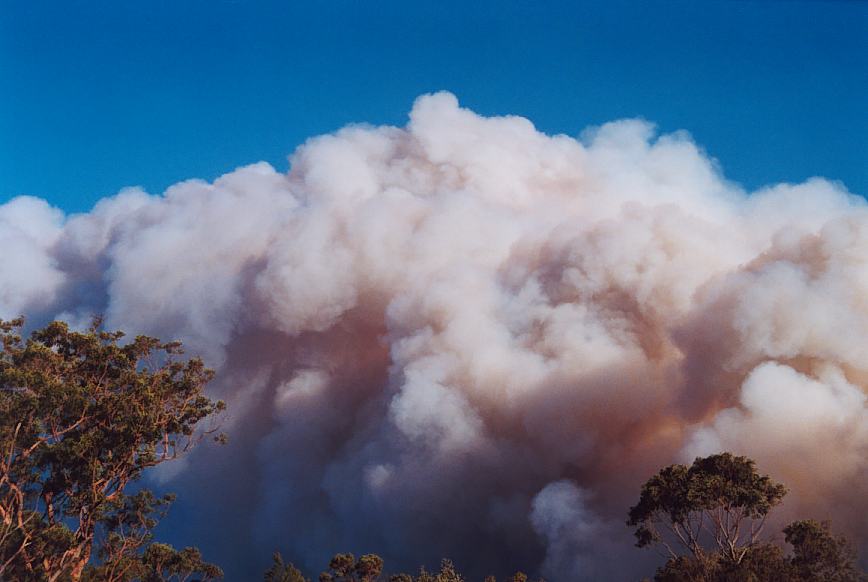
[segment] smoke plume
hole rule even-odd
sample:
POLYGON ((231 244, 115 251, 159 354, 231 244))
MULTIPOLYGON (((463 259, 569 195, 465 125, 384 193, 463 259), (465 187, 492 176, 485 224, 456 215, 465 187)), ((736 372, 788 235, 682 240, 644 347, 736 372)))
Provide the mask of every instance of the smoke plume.
POLYGON ((231 580, 256 579, 274 549, 312 571, 336 551, 380 552, 394 568, 452 558, 464 569, 479 574, 522 567, 555 580, 623 580, 653 571, 654 555, 634 548, 624 519, 644 480, 665 465, 722 450, 752 456, 762 470, 791 487, 780 517, 829 517, 865 551, 868 541, 868 205, 839 184, 820 179, 744 192, 684 133, 658 136, 646 121, 622 120, 589 130, 578 139, 541 134, 523 117, 482 117, 459 107, 454 95, 441 93, 418 98, 405 128, 356 126, 310 140, 293 154, 287 175, 262 162, 238 169, 210 183, 190 179, 155 197, 133 187, 101 201, 89 213, 67 216, 37 198, 21 197, 0 206, 0 318, 28 314, 33 325, 55 317, 85 323, 94 312, 106 315, 106 327, 179 339, 219 371, 211 393, 228 401, 230 446, 198 448, 183 464, 157 476, 181 496, 162 536, 201 546, 207 558, 225 565, 231 580))

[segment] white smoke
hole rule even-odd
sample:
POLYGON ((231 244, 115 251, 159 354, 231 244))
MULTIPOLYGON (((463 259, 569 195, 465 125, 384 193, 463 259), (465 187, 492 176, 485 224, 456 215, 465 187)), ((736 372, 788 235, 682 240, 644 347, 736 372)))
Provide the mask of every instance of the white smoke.
POLYGON ((868 206, 839 184, 820 179, 746 193, 722 177, 715 164, 684 133, 658 137, 645 121, 618 121, 586 132, 581 139, 540 134, 522 117, 483 118, 459 106, 454 96, 441 92, 418 99, 406 128, 355 126, 309 141, 294 154, 286 176, 264 163, 238 169, 210 184, 193 179, 154 197, 133 188, 101 202, 89 213, 67 217, 36 198, 19 198, 0 206, 0 317, 29 314, 33 323, 57 316, 76 321, 104 312, 108 327, 182 340, 219 370, 214 392, 229 401, 231 445, 225 450, 199 449, 173 482, 190 514, 172 530, 221 560, 235 579, 254 577, 275 546, 308 568, 321 567, 334 551, 376 551, 401 567, 450 556, 467 569, 544 569, 553 580, 618 579, 649 571, 622 523, 644 480, 665 464, 723 449, 749 455, 792 489, 789 511, 831 518, 864 548, 868 541, 868 407, 868 206))
POLYGON ((612 522, 602 521, 589 507, 588 493, 566 479, 546 485, 532 501, 531 521, 536 532, 546 541, 546 555, 541 568, 542 573, 550 579, 579 580, 621 580, 630 579, 630 560, 624 560, 623 556, 631 547, 624 542, 623 519, 612 522))

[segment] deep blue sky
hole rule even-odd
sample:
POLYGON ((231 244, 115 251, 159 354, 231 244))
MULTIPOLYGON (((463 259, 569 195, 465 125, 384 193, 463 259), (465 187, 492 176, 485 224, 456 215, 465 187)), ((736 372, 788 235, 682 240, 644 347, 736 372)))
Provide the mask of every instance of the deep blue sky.
POLYGON ((442 88, 455 92, 464 105, 484 114, 521 114, 546 132, 578 134, 585 126, 631 115, 655 121, 663 131, 686 128, 722 165, 727 176, 751 188, 778 181, 798 181, 817 174, 841 180, 854 192, 868 195, 868 2, 857 0, 665 0, 580 2, 323 0, 293 1, 191 0, 101 1, 0 0, 0 202, 21 193, 41 196, 69 211, 86 210, 99 198, 133 184, 157 193, 175 181, 192 177, 213 178, 240 165, 264 159, 286 170, 286 156, 306 138, 354 122, 402 124, 415 96, 442 88))

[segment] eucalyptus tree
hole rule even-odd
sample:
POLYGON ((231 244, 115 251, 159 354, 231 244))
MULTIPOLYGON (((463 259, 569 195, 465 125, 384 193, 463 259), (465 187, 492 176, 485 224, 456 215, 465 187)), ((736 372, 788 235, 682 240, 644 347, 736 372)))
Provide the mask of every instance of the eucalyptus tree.
POLYGON ((164 343, 153 337, 139 336, 125 343, 123 332, 105 332, 97 320, 87 331, 74 331, 64 322, 54 322, 22 338, 23 319, 0 321, 0 572, 0 580, 158 580, 180 578, 180 572, 194 568, 201 579, 216 579, 220 569, 203 561, 195 548, 177 551, 169 546, 152 543, 152 530, 172 499, 138 488, 135 494, 127 495, 127 488, 141 478, 146 470, 177 458, 208 435, 220 441, 215 420, 225 405, 206 396, 203 390, 214 374, 197 358, 183 358, 180 342, 164 343))
POLYGON ((785 541, 793 548, 790 556, 764 532, 769 512, 781 502, 787 491, 785 486, 758 472, 754 461, 742 456, 723 453, 697 459, 690 467, 678 464, 663 468, 643 485, 638 503, 630 509, 627 524, 633 528, 638 547, 661 547, 667 560, 653 578, 659 582, 863 582, 866 578, 856 565, 855 555, 846 539, 832 534, 829 524, 808 520, 794 522, 784 529, 785 541))

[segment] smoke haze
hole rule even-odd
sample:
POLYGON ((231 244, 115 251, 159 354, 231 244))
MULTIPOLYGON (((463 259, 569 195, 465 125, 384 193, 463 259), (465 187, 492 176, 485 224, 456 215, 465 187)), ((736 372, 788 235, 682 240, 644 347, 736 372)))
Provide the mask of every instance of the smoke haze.
POLYGON ((653 572, 654 553, 636 549, 624 520, 644 481, 664 465, 723 450, 755 457, 761 470, 791 487, 779 517, 830 518, 866 552, 868 543, 868 206, 840 184, 822 179, 746 192, 724 179, 716 164, 685 134, 657 136, 649 123, 621 120, 589 130, 578 139, 540 134, 522 117, 480 117, 445 92, 418 98, 405 128, 356 126, 310 140, 292 155, 288 175, 261 163, 237 169, 212 183, 187 180, 154 197, 134 187, 102 201, 87 214, 67 216, 37 198, 21 197, 0 206, 0 318, 28 314, 32 325, 54 318, 86 323, 93 313, 105 313, 107 327, 180 339, 219 371, 211 393, 228 401, 227 448, 204 447, 157 477, 181 496, 163 536, 202 546, 206 558, 224 565, 231 581, 258 577, 274 549, 314 572, 336 551, 379 552, 389 566, 409 568, 447 556, 477 575, 495 567, 532 569, 552 580, 624 580, 653 572))

